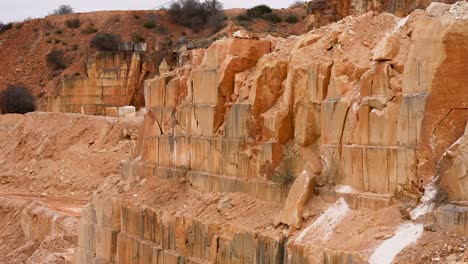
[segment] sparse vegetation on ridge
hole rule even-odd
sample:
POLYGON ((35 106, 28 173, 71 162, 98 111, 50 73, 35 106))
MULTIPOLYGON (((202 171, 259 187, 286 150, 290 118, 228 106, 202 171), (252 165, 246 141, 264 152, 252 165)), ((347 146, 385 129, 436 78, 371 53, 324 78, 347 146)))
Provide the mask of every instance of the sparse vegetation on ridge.
POLYGON ((91 39, 90 43, 90 47, 101 51, 117 51, 120 43, 120 37, 114 34, 108 33, 99 33, 91 39))
POLYGON ((169 15, 171 21, 189 28, 195 31, 195 32, 199 31, 207 25, 214 29, 220 28, 224 23, 224 19, 221 19, 216 18, 221 15, 224 18, 222 14, 223 4, 217 0, 207 0, 203 2, 196 0, 179 0, 171 5, 168 11, 169 15))
POLYGON ((143 27, 147 28, 148 29, 155 28, 157 26, 155 22, 151 20, 144 22, 143 27))
POLYGON ((13 28, 13 24, 12 22, 5 24, 4 25, 1 21, 0 23, 0 34, 5 32, 12 28, 13 28))
POLYGON ((237 16, 237 19, 239 23, 244 23, 255 18, 261 19, 272 22, 273 23, 277 23, 282 22, 282 18, 277 15, 273 11, 269 6, 265 5, 260 5, 247 9, 246 13, 241 15, 237 16))
POLYGON ((54 50, 49 53, 48 53, 46 58, 47 62, 47 65, 55 70, 65 69, 67 66, 67 64, 64 57, 64 51, 62 50, 54 50))
POLYGON ((290 16, 287 16, 285 20, 287 23, 294 24, 298 22, 298 20, 297 16, 293 15, 288 15, 290 16))
POLYGON ((52 11, 52 14, 55 15, 61 15, 70 14, 74 13, 74 9, 69 5, 64 4, 62 5, 61 5, 56 9, 52 11))
POLYGON ((270 14, 274 12, 273 11, 269 6, 265 5, 259 5, 248 9, 246 13, 248 17, 253 18, 263 18, 266 14, 270 14))
POLYGON ((75 18, 73 19, 69 19, 65 21, 65 25, 69 28, 79 28, 81 26, 81 22, 79 18, 75 18))
POLYGON ((82 33, 85 34, 92 34, 98 32, 98 29, 92 24, 89 25, 89 26, 84 29, 83 29, 82 33))

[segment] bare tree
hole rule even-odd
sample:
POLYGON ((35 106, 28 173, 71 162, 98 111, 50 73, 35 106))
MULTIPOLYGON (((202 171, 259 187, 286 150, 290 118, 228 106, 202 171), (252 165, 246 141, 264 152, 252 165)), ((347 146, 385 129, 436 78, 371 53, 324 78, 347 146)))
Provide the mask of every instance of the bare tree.
POLYGON ((54 15, 61 15, 70 14, 74 13, 74 9, 69 5, 63 4, 56 9, 51 13, 54 15))

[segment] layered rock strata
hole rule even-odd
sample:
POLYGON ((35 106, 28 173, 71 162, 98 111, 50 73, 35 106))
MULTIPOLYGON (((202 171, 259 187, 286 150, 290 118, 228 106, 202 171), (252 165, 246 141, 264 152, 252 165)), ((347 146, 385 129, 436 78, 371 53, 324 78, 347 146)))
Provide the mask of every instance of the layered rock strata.
MULTIPOLYGON (((110 179, 94 196, 87 208, 81 224, 76 263, 365 263, 381 241, 391 237, 404 220, 396 205, 414 206, 420 200, 427 183, 433 182, 441 165, 442 156, 465 132, 468 110, 468 98, 462 85, 468 81, 466 71, 468 28, 468 3, 461 1, 436 15, 419 10, 404 18, 385 13, 367 13, 355 18, 348 18, 298 37, 284 39, 269 37, 264 39, 228 38, 216 42, 206 50, 197 50, 187 65, 145 83, 145 98, 148 111, 133 159, 122 164, 122 175, 110 179), (288 197, 289 182, 295 180, 288 197), (312 190, 318 197, 311 198, 312 190)), ((448 168, 439 187, 450 191, 449 199, 465 200, 463 183, 465 176, 463 164, 464 147, 458 147, 448 168), (452 186, 454 179, 460 182, 461 188, 452 186)), ((417 230, 422 230, 422 225, 414 225, 417 230)))
POLYGON ((53 94, 44 101, 39 110, 53 112, 66 112, 87 114, 94 115, 106 115, 106 110, 109 112, 108 108, 130 105, 135 98, 137 91, 142 85, 145 75, 148 71, 146 64, 142 61, 143 54, 137 51, 131 52, 117 51, 119 52, 98 52, 88 59, 85 66, 86 70, 86 76, 67 76, 60 79, 57 88, 53 94))

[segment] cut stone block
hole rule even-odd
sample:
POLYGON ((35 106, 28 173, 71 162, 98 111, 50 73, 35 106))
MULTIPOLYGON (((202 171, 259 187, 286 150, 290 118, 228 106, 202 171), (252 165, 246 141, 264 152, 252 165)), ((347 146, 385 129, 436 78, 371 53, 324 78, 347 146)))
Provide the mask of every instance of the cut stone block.
POLYGON ((200 69, 198 70, 194 70, 192 74, 193 82, 193 98, 194 104, 204 104, 213 106, 218 104, 218 69, 200 69))
POLYGON ((313 190, 315 186, 315 176, 304 170, 295 180, 289 192, 284 208, 280 213, 278 217, 274 221, 276 227, 281 223, 287 224, 288 226, 292 226, 298 229, 302 228, 303 218, 303 213, 305 204, 309 201, 313 194, 313 190))
POLYGON ((192 125, 197 125, 195 129, 191 130, 193 131, 195 135, 202 136, 210 137, 214 136, 214 135, 216 131, 214 131, 215 127, 214 119, 215 117, 215 112, 216 108, 208 105, 199 105, 194 107, 194 116, 195 120, 192 120, 192 125))
POLYGON ((403 146, 416 146, 419 144, 421 131, 421 127, 424 116, 424 112, 426 107, 427 95, 423 94, 416 94, 414 95, 404 95, 401 100, 400 111, 398 116, 397 139, 398 145, 403 146))
POLYGON ((250 104, 233 104, 226 117, 226 130, 225 137, 231 139, 246 139, 249 135, 248 123, 248 119, 250 114, 250 104))
POLYGON ((349 107, 347 102, 336 100, 328 100, 322 102, 321 107, 321 143, 326 145, 327 144, 339 144, 341 139, 342 134, 344 129, 349 107))
POLYGON ((119 116, 122 117, 135 117, 136 111, 135 107, 133 106, 123 106, 118 108, 119 116))

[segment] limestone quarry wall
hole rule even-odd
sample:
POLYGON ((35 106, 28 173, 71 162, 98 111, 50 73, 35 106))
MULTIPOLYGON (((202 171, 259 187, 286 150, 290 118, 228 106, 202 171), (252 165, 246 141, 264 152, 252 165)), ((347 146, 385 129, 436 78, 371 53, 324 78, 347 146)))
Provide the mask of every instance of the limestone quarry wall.
MULTIPOLYGON (((375 248, 371 239, 359 247, 348 246, 346 251, 335 245, 332 250, 326 244, 327 236, 303 239, 309 230, 301 230, 304 206, 314 193, 341 209, 329 218, 336 219, 340 213, 363 207, 375 210, 387 207, 402 198, 419 201, 427 184, 442 178, 440 187, 448 190, 448 200, 466 200, 463 158, 465 129, 468 118, 468 96, 463 85, 467 83, 468 37, 467 3, 461 2, 454 5, 426 11, 419 10, 404 18, 385 13, 367 13, 357 17, 348 17, 341 21, 297 37, 256 39, 250 38, 228 38, 217 41, 205 51, 197 50, 188 65, 145 82, 145 99, 148 110, 133 159, 122 164, 122 176, 111 180, 94 196, 81 225, 77 262, 160 263, 365 263, 375 248), (240 214, 251 205, 255 209, 237 218, 233 216, 220 220, 215 215, 229 207, 231 196, 221 193, 239 193, 257 201, 237 209, 240 214), (295 240, 285 240, 280 230, 271 228, 271 217, 293 228, 295 240), (460 146, 450 152, 452 159, 441 169, 443 156, 458 139, 460 146), (271 206, 268 213, 262 214, 262 206, 271 206), (178 192, 174 182, 180 182, 183 189, 178 192), (248 225, 263 221, 269 222, 252 227, 248 225), (216 202, 205 201, 215 196, 216 202)), ((466 223, 459 220, 462 232, 466 223)))
POLYGON ((130 105, 137 91, 142 84, 146 71, 142 61, 143 55, 141 52, 105 52, 101 51, 96 53, 87 60, 86 65, 86 76, 66 76, 60 79, 55 93, 51 96, 46 98, 46 101, 41 105, 40 110, 52 112, 64 112, 79 113, 95 115, 109 115, 109 108, 130 105))
MULTIPOLYGON (((217 42, 206 51, 201 64, 187 67, 147 82, 145 86, 146 104, 148 108, 141 147, 141 163, 155 167, 172 168, 187 171, 194 185, 208 191, 243 191, 269 196, 241 186, 243 182, 252 182, 251 186, 261 183, 260 189, 267 190, 276 175, 288 173, 295 177, 305 168, 319 174, 323 184, 331 182, 350 186, 362 192, 396 195, 405 192, 415 193, 434 176, 438 161, 445 150, 463 135, 468 115, 466 94, 462 84, 467 81, 465 60, 467 55, 466 35, 467 21, 454 19, 446 22, 448 15, 435 18, 418 12, 402 20, 390 14, 366 14, 352 21, 348 20, 309 33, 301 37, 282 40, 227 39, 217 42), (288 142, 297 147, 293 153, 284 153, 288 142)), ((279 196, 273 199, 264 197, 268 200, 282 201, 279 196)))

